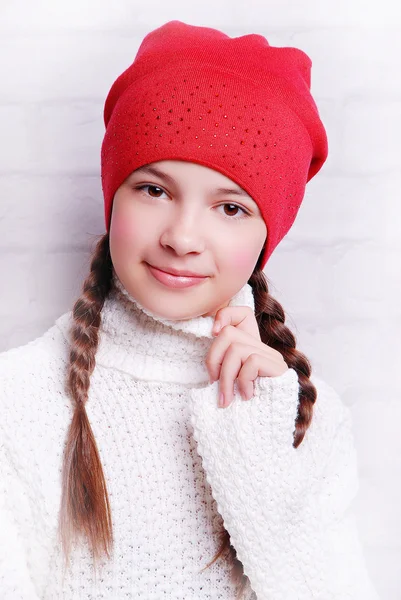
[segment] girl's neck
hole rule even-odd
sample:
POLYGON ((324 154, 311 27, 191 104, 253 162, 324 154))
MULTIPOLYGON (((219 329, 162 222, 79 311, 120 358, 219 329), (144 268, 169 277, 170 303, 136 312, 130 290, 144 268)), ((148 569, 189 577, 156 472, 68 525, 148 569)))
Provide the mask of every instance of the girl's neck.
MULTIPOLYGON (((141 379, 192 384, 208 382, 208 372, 204 364, 204 360, 213 340, 212 329, 215 319, 211 316, 199 316, 193 318, 173 321, 156 316, 131 296, 113 271, 113 287, 103 306, 98 348, 95 362, 107 367, 113 367, 141 379)), ((252 287, 247 282, 229 302, 229 306, 250 306, 254 311, 254 301, 252 287)))

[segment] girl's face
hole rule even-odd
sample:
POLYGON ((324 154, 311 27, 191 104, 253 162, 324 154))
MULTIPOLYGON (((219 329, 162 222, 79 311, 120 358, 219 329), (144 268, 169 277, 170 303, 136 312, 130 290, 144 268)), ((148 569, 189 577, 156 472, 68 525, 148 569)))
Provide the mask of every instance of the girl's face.
POLYGON ((162 160, 134 170, 118 189, 114 197, 110 230, 110 252, 116 274, 129 293, 143 306, 156 315, 171 320, 187 319, 199 316, 215 316, 217 310, 228 305, 229 301, 246 283, 253 271, 266 239, 267 229, 258 207, 252 198, 229 178, 215 170, 199 164, 180 160, 162 160), (148 268, 148 264, 166 270, 173 268, 208 276, 193 287, 181 288, 167 287, 156 279, 148 268))

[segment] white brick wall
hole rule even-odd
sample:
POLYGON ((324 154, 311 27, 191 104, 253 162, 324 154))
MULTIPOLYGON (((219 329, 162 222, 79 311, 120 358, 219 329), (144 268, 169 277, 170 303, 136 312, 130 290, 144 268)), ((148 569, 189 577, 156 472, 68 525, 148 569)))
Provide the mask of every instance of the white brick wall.
POLYGON ((360 461, 360 492, 357 499, 357 515, 370 573, 383 599, 399 600, 401 579, 401 448, 399 429, 401 418, 400 386, 401 279, 400 275, 401 103, 401 11, 399 1, 338 0, 334 2, 288 0, 248 2, 225 1, 193 4, 187 1, 108 2, 97 0, 58 2, 3 1, 0 7, 0 121, 2 128, 0 151, 0 276, 3 283, 0 309, 1 351, 25 343, 43 333, 57 317, 71 307, 86 274, 95 236, 104 232, 100 171, 100 147, 104 131, 102 116, 104 99, 115 77, 131 63, 144 34, 168 20, 177 19, 193 24, 219 28, 233 36, 254 33, 264 34, 272 45, 300 47, 312 57, 312 90, 328 132, 329 157, 321 172, 310 182, 296 222, 265 268, 273 293, 283 305, 300 349, 310 358, 315 372, 336 388, 353 411, 356 442, 360 461))

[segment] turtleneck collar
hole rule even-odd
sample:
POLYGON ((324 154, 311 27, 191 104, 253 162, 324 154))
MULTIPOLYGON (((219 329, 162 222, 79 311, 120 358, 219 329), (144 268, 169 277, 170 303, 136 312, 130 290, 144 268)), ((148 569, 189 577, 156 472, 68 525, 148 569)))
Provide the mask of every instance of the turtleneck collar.
MULTIPOLYGON (((212 330, 215 318, 210 316, 178 320, 170 320, 157 316, 139 303, 124 287, 113 269, 113 286, 103 306, 99 334, 99 343, 96 355, 96 363, 105 367, 120 370, 138 379, 182 383, 189 385, 207 383, 210 377, 204 361, 213 339, 212 330)), ((252 287, 247 283, 229 300, 229 306, 242 306, 255 307, 252 287)), ((61 326, 62 317, 57 320, 61 326)))

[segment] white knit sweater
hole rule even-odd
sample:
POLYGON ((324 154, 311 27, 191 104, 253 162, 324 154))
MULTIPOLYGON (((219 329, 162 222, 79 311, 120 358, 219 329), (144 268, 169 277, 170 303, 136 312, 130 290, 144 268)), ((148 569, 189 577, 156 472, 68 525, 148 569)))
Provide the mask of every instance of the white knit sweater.
MULTIPOLYGON (((235 384, 235 401, 227 408, 217 407, 218 381, 210 385, 204 359, 212 342, 213 316, 174 322, 153 316, 129 295, 115 276, 116 287, 105 302, 95 367, 86 409, 97 442, 110 497, 115 543, 112 561, 105 560, 95 581, 86 540, 73 545, 71 568, 62 580, 62 559, 57 529, 61 490, 61 465, 63 445, 72 416, 72 404, 64 388, 69 349, 70 311, 62 315, 48 331, 30 343, 0 354, 0 451, 0 600, 183 599, 234 600, 236 591, 231 581, 228 564, 223 558, 201 573, 218 548, 218 532, 225 526, 251 584, 247 596, 261 600, 375 600, 379 598, 368 576, 351 504, 358 490, 357 457, 353 441, 351 413, 331 387, 316 377, 311 378, 319 391, 312 422, 299 449, 292 447, 298 401, 298 375, 292 368, 278 378, 260 377, 256 381, 254 398, 243 402, 235 384)), ((252 289, 247 283, 229 303, 254 307, 252 289)))

